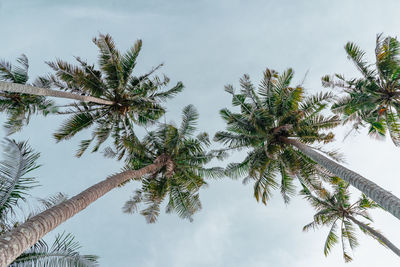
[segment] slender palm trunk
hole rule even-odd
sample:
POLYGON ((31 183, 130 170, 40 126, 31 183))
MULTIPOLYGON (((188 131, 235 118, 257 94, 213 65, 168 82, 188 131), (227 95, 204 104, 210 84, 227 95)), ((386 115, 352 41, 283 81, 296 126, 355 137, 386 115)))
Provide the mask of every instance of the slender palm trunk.
POLYGON ((45 88, 36 87, 28 85, 14 83, 8 82, 0 82, 0 91, 4 91, 12 93, 19 93, 35 95, 44 96, 48 96, 62 98, 72 99, 81 101, 86 102, 91 102, 99 104, 108 105, 113 105, 115 102, 95 97, 76 94, 68 92, 58 91, 45 88))
POLYGON ((367 231, 377 239, 385 245, 397 255, 400 256, 400 249, 398 248, 392 243, 384 236, 380 233, 366 224, 362 223, 362 222, 357 220, 357 219, 350 215, 346 215, 346 217, 362 228, 367 231))
POLYGON ((400 219, 400 199, 388 191, 382 188, 373 182, 358 174, 350 170, 316 151, 311 147, 307 146, 296 140, 287 138, 280 139, 287 144, 293 145, 310 158, 333 174, 339 177, 358 189, 386 210, 399 219, 400 219))
POLYGON ((160 156, 154 163, 139 170, 130 170, 111 176, 104 180, 88 188, 82 192, 66 201, 51 208, 31 218, 11 231, 6 233, 0 237, 0 266, 5 267, 26 250, 34 244, 47 233, 54 229, 59 225, 84 209, 90 204, 111 190, 127 180, 134 178, 138 178, 146 174, 155 172, 165 165, 166 160, 164 156, 160 156))

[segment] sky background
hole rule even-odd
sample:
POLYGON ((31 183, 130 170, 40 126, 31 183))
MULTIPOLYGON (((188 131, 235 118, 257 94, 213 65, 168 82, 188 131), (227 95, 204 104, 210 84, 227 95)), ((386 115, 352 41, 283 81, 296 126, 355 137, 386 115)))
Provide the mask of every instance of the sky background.
MULTIPOLYGON (((260 1, 240 1, 236 0, 214 1, 185 1, 181 0, 159 1, 38 1, 0 0, 0 58, 13 61, 24 52, 30 60, 30 78, 51 71, 44 62, 59 58, 72 62, 77 55, 92 63, 96 63, 97 49, 90 40, 99 33, 111 33, 119 49, 124 51, 140 37, 144 42, 135 73, 140 75, 162 62, 166 65, 158 72, 171 77, 171 85, 181 80, 185 86, 185 91, 168 103, 167 121, 180 122, 180 112, 185 105, 194 104, 200 113, 199 128, 212 135, 225 127, 217 112, 222 108, 230 106, 230 96, 224 92, 224 85, 232 84, 238 87, 238 80, 246 72, 257 85, 266 67, 282 71, 291 66, 296 72, 295 81, 300 82, 308 71, 304 85, 310 93, 328 90, 321 87, 320 78, 326 74, 340 73, 349 78, 358 75, 353 65, 347 60, 343 47, 347 41, 354 41, 367 51, 367 57, 373 58, 376 34, 382 32, 386 35, 398 36, 400 32, 400 1, 260 1)), ((46 236, 51 241, 55 234, 65 231, 73 233, 83 246, 82 252, 100 255, 100 266, 186 267, 217 266, 244 267, 279 266, 336 266, 398 266, 400 262, 397 256, 371 238, 358 232, 360 245, 355 251, 353 263, 345 264, 342 258, 340 245, 336 246, 328 257, 323 256, 323 247, 328 229, 305 233, 301 231, 302 227, 312 220, 313 210, 301 197, 294 197, 289 205, 284 205, 278 191, 266 207, 252 198, 252 184, 243 186, 240 180, 225 179, 210 182, 208 188, 201 190, 203 210, 194 216, 194 222, 182 220, 176 215, 161 213, 157 223, 149 225, 141 215, 124 215, 120 208, 139 184, 133 182, 114 190, 46 236)), ((44 165, 35 172, 42 186, 32 192, 33 196, 44 197, 60 191, 72 196, 121 169, 123 163, 104 158, 99 154, 86 154, 79 159, 73 157, 80 140, 91 134, 87 130, 67 142, 55 143, 52 134, 59 126, 64 117, 34 117, 28 127, 13 137, 19 140, 28 140, 32 147, 42 154, 39 162, 44 165)), ((399 148, 395 148, 389 139, 382 141, 370 139, 365 131, 342 140, 348 129, 345 125, 336 130, 336 142, 329 147, 338 148, 345 154, 347 166, 400 197, 400 176, 398 172, 399 148)), ((395 244, 400 245, 399 221, 384 211, 373 211, 374 227, 379 229, 395 244)), ((236 153, 220 165, 243 159, 245 153, 236 153)), ((353 190, 355 198, 359 193, 353 190)))

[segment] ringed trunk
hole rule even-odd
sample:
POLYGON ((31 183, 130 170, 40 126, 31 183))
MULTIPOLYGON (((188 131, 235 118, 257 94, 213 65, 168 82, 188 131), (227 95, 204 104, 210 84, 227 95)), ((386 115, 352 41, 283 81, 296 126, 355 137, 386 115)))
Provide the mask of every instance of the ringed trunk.
POLYGON ((138 178, 146 174, 152 173, 162 168, 165 164, 165 157, 160 155, 154 163, 139 170, 130 170, 117 174, 113 175, 102 181, 88 188, 77 195, 64 202, 44 211, 28 220, 4 235, 0 236, 0 266, 5 267, 26 250, 28 249, 46 234, 55 228, 59 225, 84 209, 93 202, 108 192, 122 183, 134 178, 138 178))
POLYGON ((350 215, 346 215, 346 217, 362 228, 367 231, 372 235, 379 241, 385 245, 391 250, 398 256, 400 257, 400 249, 398 248, 392 243, 384 236, 380 233, 371 227, 366 224, 362 223, 362 222, 357 220, 357 219, 350 215))
POLYGON ((303 144, 297 140, 282 137, 281 139, 284 143, 295 146, 297 148, 306 155, 333 174, 339 177, 358 189, 386 210, 399 219, 400 219, 400 199, 388 191, 382 188, 373 182, 353 171, 348 169, 342 165, 332 160, 318 152, 313 149, 313 148, 303 144))
POLYGON ((51 89, 36 87, 28 85, 12 83, 8 82, 0 82, 0 91, 3 91, 13 93, 19 93, 35 95, 42 96, 48 96, 62 98, 72 99, 81 101, 86 102, 91 102, 104 105, 113 105, 115 102, 95 97, 76 94, 68 92, 52 90, 51 89))

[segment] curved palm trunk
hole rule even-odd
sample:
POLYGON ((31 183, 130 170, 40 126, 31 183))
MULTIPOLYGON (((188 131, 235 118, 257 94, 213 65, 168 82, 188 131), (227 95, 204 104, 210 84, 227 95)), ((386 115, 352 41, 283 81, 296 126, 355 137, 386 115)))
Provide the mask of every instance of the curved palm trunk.
POLYGON ((313 160, 333 174, 339 177, 358 189, 381 206, 386 210, 399 219, 400 219, 400 199, 388 191, 382 188, 373 182, 339 164, 338 163, 319 153, 312 148, 303 144, 297 140, 286 138, 282 138, 282 141, 288 144, 292 145, 296 147, 302 152, 313 160))
POLYGON ((86 102, 91 102, 99 104, 108 105, 113 105, 115 102, 103 99, 90 96, 86 96, 72 93, 68 92, 58 91, 45 88, 36 87, 28 85, 14 83, 8 82, 0 82, 0 91, 4 91, 12 93, 19 93, 35 95, 44 96, 48 96, 62 98, 72 99, 81 101, 86 102))
POLYGON ((362 223, 362 222, 357 220, 357 219, 350 215, 346 215, 346 217, 362 228, 367 231, 377 239, 385 245, 397 255, 400 256, 400 249, 398 248, 392 243, 384 236, 380 233, 366 224, 362 223))
POLYGON ((55 228, 59 225, 84 209, 90 204, 111 190, 127 180, 134 178, 138 178, 146 174, 155 172, 165 165, 165 157, 160 156, 154 163, 139 170, 129 170, 112 176, 88 188, 82 192, 66 201, 55 206, 31 218, 11 231, 0 236, 0 266, 6 266, 26 250, 28 249, 46 234, 55 228))

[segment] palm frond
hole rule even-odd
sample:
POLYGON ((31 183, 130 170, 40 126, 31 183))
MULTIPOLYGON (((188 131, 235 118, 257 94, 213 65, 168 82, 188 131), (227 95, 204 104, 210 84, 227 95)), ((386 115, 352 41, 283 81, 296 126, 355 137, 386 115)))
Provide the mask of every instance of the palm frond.
POLYGON ((338 242, 338 237, 336 232, 337 227, 336 220, 332 225, 327 237, 327 238, 324 245, 324 252, 325 256, 327 256, 331 250, 334 245, 338 242))
POLYGON ((136 64, 136 61, 140 51, 142 47, 142 40, 138 39, 132 47, 128 49, 122 57, 121 59, 121 63, 123 72, 123 78, 125 85, 128 81, 128 79, 132 72, 136 64))
POLYGON ((36 180, 32 177, 25 177, 28 173, 39 167, 39 166, 36 162, 39 157, 39 153, 35 153, 28 145, 26 142, 18 142, 9 139, 5 139, 4 152, 3 156, 4 158, 0 163, 0 211, 1 221, 5 220, 5 216, 9 213, 13 213, 15 207, 17 207, 19 201, 25 201, 28 190, 36 186, 36 180))
POLYGON ((179 93, 183 91, 184 87, 185 86, 181 83, 183 82, 178 82, 175 86, 170 89, 166 91, 160 92, 155 93, 153 97, 155 98, 153 99, 157 99, 161 101, 166 101, 164 100, 170 99, 174 97, 179 93))
POLYGON ((398 114, 393 113, 390 108, 385 112, 385 114, 386 124, 388 128, 388 131, 391 137, 391 139, 396 146, 400 146, 400 127, 399 118, 398 114))
POLYGON ((167 214, 174 210, 181 218, 185 219, 189 219, 189 221, 193 221, 192 217, 195 212, 201 209, 201 205, 198 194, 192 194, 189 192, 182 191, 179 187, 172 187, 170 193, 170 199, 167 205, 167 214))
POLYGON ((25 84, 28 80, 29 79, 28 72, 29 65, 28 58, 23 53, 17 60, 18 65, 14 66, 10 63, 5 61, 0 61, 0 80, 13 82, 14 83, 25 84))
POLYGON ((93 42, 96 44, 99 49, 100 54, 99 57, 99 64, 101 69, 106 75, 105 79, 108 85, 112 88, 118 88, 120 84, 124 82, 123 75, 123 69, 121 63, 121 58, 120 54, 116 48, 115 44, 112 38, 109 34, 104 35, 100 34, 98 38, 93 38, 93 42))
MULTIPOLYGON (((83 112, 85 113, 74 114, 71 118, 64 122, 58 131, 53 135, 57 141, 60 141, 64 139, 68 139, 72 137, 82 129, 90 127, 97 119, 101 118, 104 114, 104 112, 99 112, 96 114, 92 115, 92 114, 88 112, 83 112)), ((81 149, 83 148, 85 147, 81 147, 81 149)))
POLYGON ((47 198, 40 198, 38 199, 45 209, 48 209, 65 201, 69 198, 68 197, 65 193, 59 192, 47 198))
POLYGON ((183 109, 182 116, 182 121, 181 125, 179 129, 179 136, 184 137, 192 135, 196 128, 194 127, 196 126, 199 115, 197 111, 193 105, 188 105, 183 109))
POLYGON ((63 233, 56 236, 56 239, 50 248, 47 243, 41 240, 22 254, 9 266, 12 267, 39 266, 55 267, 58 266, 68 266, 91 267, 98 266, 98 256, 92 255, 81 255, 78 251, 81 247, 72 234, 67 234, 63 233))
POLYGON ((364 60, 365 52, 358 47, 355 43, 349 42, 345 45, 345 50, 347 54, 349 59, 351 59, 358 69, 362 74, 365 78, 370 79, 374 75, 374 71, 370 70, 370 65, 365 61, 364 60))

